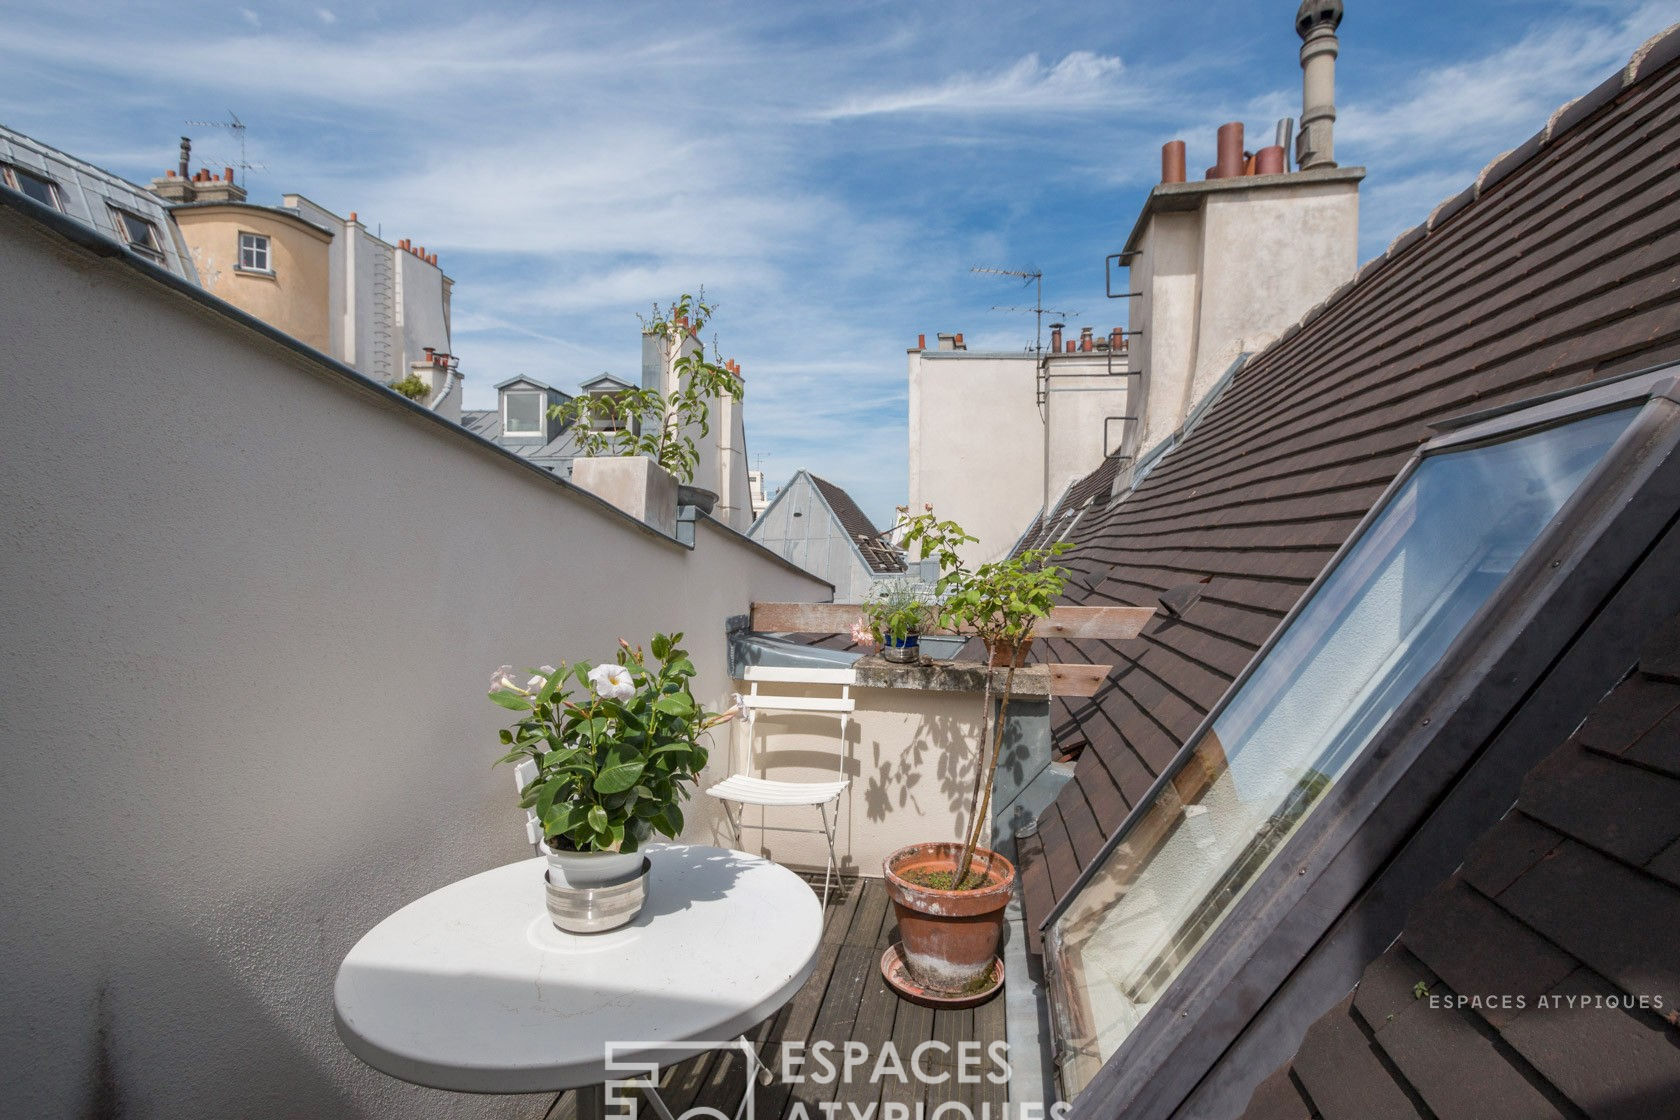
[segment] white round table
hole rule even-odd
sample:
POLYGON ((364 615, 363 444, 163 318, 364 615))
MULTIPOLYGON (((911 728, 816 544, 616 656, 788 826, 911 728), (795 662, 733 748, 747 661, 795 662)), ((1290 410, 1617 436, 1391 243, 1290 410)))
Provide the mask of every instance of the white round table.
POLYGON ((736 852, 704 846, 658 845, 644 849, 652 862, 647 904, 632 924, 603 934, 575 935, 556 930, 546 913, 543 857, 511 864, 456 882, 401 908, 363 937, 340 965, 335 988, 335 1019, 344 1044, 366 1064, 405 1081, 448 1090, 491 1093, 526 1093, 590 1087, 627 1074, 606 1069, 606 1046, 615 1045, 615 1061, 669 1065, 734 1038, 776 1012, 800 989, 814 967, 822 930, 822 910, 811 887, 784 867, 736 852))

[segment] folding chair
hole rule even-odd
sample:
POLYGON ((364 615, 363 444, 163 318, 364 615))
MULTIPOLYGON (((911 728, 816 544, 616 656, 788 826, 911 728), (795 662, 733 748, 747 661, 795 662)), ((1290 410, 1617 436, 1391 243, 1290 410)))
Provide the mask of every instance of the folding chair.
POLYGON ((742 817, 747 806, 772 807, 807 806, 818 809, 822 824, 821 829, 760 825, 761 830, 821 834, 826 838, 828 854, 823 893, 824 912, 826 916, 832 879, 838 865, 836 842, 840 798, 850 785, 846 772, 849 755, 848 724, 856 703, 849 692, 857 677, 852 669, 778 668, 751 666, 743 672, 751 690, 738 698, 745 713, 746 769, 707 789, 707 793, 723 802, 735 836, 736 848, 742 848, 742 817), (811 782, 778 781, 755 776, 753 734, 758 712, 788 712, 830 714, 839 717, 839 739, 836 780, 811 782), (839 697, 818 697, 760 692, 760 684, 814 684, 840 687, 839 697))

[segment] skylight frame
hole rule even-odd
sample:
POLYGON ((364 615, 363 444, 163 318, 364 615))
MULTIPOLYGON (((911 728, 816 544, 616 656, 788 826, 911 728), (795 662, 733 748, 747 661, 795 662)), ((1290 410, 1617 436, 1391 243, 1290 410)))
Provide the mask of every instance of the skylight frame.
MULTIPOLYGON (((1626 527, 1640 516, 1631 497, 1661 469, 1680 491, 1680 399, 1675 390, 1676 365, 1615 378, 1530 404, 1465 418, 1418 450, 1255 657, 1233 683, 1128 818, 1040 924, 1048 932, 1116 848, 1320 589, 1359 543, 1427 456, 1494 443, 1643 402, 1635 418, 1435 664, 1422 678, 1276 855, 1075 1100, 1080 1114, 1162 1118, 1173 1114, 1254 1020, 1359 892, 1357 848, 1367 824, 1391 839, 1400 809, 1425 813, 1429 802, 1405 803, 1403 792, 1439 777, 1440 760, 1425 753, 1451 735, 1457 745, 1488 703, 1469 703, 1482 684, 1522 699, 1517 679, 1493 681, 1466 669, 1538 657, 1533 649, 1513 645, 1513 636, 1538 626, 1536 612, 1555 601, 1569 602, 1581 588, 1564 583, 1572 573, 1585 583, 1610 577, 1585 563, 1626 544, 1626 527)), ((1052 935, 1046 938, 1047 986, 1062 982, 1052 935)), ((1560 619, 1544 619, 1565 641, 1571 633, 1560 619)), ((1498 727, 1494 725, 1464 741, 1485 743, 1498 727)), ((1655 504, 1672 517, 1672 494, 1655 504)), ((1270 1072, 1287 1052, 1260 1071, 1270 1072)))

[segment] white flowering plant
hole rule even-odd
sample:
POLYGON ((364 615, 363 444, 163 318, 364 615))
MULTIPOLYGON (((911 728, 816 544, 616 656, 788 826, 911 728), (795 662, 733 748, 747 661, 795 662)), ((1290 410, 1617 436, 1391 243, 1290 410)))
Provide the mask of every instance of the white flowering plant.
POLYGON ((622 640, 614 662, 597 664, 586 661, 534 669, 522 684, 507 665, 493 674, 488 698, 520 716, 512 727, 500 731, 501 744, 511 748, 497 764, 533 759, 538 775, 521 790, 521 806, 536 812, 549 845, 562 852, 633 851, 654 832, 674 839, 684 827, 681 805, 706 764, 709 752, 701 742, 712 728, 735 717, 737 711, 707 712, 696 701, 688 684, 696 672, 677 635, 655 635, 649 643, 652 665, 643 650, 622 640))

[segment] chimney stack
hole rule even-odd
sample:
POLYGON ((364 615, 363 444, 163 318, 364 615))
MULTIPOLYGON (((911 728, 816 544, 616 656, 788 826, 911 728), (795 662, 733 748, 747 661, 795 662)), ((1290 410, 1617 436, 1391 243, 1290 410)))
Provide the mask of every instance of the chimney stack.
POLYGON ((190 138, 183 136, 180 141, 178 169, 178 176, 185 181, 189 176, 191 146, 190 138))
POLYGON ((1335 167, 1333 144, 1333 127, 1336 116, 1334 89, 1335 61, 1339 52, 1338 28, 1344 16, 1343 0, 1304 0, 1297 11, 1296 30, 1304 42, 1299 55, 1303 74, 1303 109, 1297 141, 1297 165, 1301 170, 1335 167))

